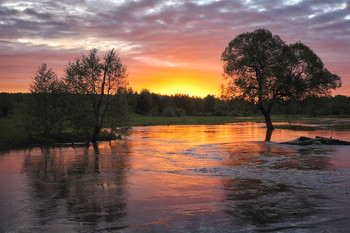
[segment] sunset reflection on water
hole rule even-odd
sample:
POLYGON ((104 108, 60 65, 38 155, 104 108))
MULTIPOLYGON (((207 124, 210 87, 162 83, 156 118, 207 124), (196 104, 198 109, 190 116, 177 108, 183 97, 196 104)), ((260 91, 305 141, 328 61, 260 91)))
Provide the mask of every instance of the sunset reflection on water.
POLYGON ((213 125, 133 127, 133 132, 127 139, 109 142, 100 142, 97 147, 67 147, 44 149, 37 148, 2 153, 0 157, 0 179, 2 190, 0 194, 0 232, 18 231, 85 232, 217 232, 266 231, 306 229, 314 231, 321 230, 345 232, 349 227, 350 210, 345 207, 350 205, 349 197, 350 189, 350 173, 349 148, 342 146, 298 146, 278 144, 302 136, 322 136, 350 140, 349 131, 320 131, 302 132, 286 130, 274 130, 271 142, 264 142, 266 132, 261 123, 241 123, 237 124, 213 125))

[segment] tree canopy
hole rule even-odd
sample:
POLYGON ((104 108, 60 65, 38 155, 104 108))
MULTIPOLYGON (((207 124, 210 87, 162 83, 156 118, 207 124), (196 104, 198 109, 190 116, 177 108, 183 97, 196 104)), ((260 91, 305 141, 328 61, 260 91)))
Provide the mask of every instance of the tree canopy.
POLYGON ((126 66, 122 64, 120 57, 113 50, 107 51, 102 60, 98 57, 96 49, 92 49, 88 56, 82 55, 76 58, 75 62, 69 62, 66 67, 64 81, 67 87, 67 91, 74 96, 73 102, 75 106, 73 109, 73 113, 75 116, 75 125, 84 130, 84 133, 94 142, 96 141, 102 128, 105 125, 106 117, 116 115, 114 114, 109 114, 119 101, 117 96, 112 96, 117 94, 120 88, 125 88, 127 84, 126 79, 126 66), (94 128, 91 133, 90 128, 94 128))
POLYGON ((28 122, 27 131, 35 138, 38 133, 42 142, 49 138, 60 138, 64 128, 72 129, 76 135, 85 140, 95 142, 99 139, 100 131, 108 124, 110 131, 110 135, 123 131, 124 132, 123 122, 127 120, 128 104, 124 92, 126 92, 127 81, 126 66, 122 64, 120 57, 115 53, 113 49, 106 52, 102 59, 98 56, 96 49, 91 49, 88 55, 82 55, 76 58, 73 62, 69 62, 65 68, 65 75, 60 80, 57 76, 45 63, 38 67, 30 87, 30 91, 33 97, 30 106, 29 114, 32 120, 28 122))
POLYGON ((241 34, 234 38, 227 46, 222 54, 221 59, 224 63, 224 77, 229 80, 226 88, 228 93, 235 96, 239 96, 248 101, 255 103, 265 118, 267 127, 271 131, 273 127, 270 116, 272 105, 277 102, 282 102, 294 99, 303 99, 310 96, 320 96, 329 95, 331 89, 335 89, 341 86, 341 81, 339 76, 328 71, 324 66, 321 59, 307 46, 300 42, 288 45, 277 35, 273 35, 269 30, 263 29, 258 29, 251 32, 241 34))
POLYGON ((62 80, 58 78, 54 71, 45 64, 40 65, 33 77, 33 81, 30 86, 30 92, 32 97, 30 103, 29 116, 25 126, 28 133, 33 137, 39 137, 41 143, 42 143, 48 140, 50 136, 57 136, 61 134, 63 129, 66 118, 66 113, 65 102, 62 96, 65 91, 65 86, 62 80))

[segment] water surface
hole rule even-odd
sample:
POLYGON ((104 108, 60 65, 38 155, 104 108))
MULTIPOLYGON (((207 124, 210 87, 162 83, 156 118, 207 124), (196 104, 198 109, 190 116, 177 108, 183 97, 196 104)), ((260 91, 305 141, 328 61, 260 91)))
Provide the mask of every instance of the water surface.
POLYGON ((88 147, 68 147, 45 149, 16 150, 0 154, 0 232, 311 232, 348 232, 350 225, 350 147, 342 146, 299 146, 278 144, 281 142, 291 140, 303 135, 313 137, 317 135, 350 141, 350 131, 321 131, 303 132, 284 130, 274 130, 271 142, 264 142, 266 132, 262 124, 254 123, 220 125, 135 127, 127 140, 99 143, 98 148, 88 147))

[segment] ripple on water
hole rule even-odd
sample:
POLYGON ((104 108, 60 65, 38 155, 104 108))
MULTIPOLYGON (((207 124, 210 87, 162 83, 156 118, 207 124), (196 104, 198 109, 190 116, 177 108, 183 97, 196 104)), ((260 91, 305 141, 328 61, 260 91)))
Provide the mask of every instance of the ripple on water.
MULTIPOLYGON (((112 231, 127 232, 301 232, 347 232, 350 227, 350 163, 348 147, 307 146, 305 147, 264 142, 265 131, 260 124, 244 123, 216 126, 174 126, 136 127, 132 135, 126 140, 107 143, 100 142, 97 148, 57 148, 24 150, 0 155, 1 179, 0 232, 41 232, 108 232, 112 231)), ((275 130, 276 141, 287 141, 295 138, 299 132, 284 130, 275 130)), ((306 136, 331 135, 337 138, 338 132, 324 131, 320 132, 306 132, 306 136)), ((348 137, 345 132, 339 136, 348 137)))

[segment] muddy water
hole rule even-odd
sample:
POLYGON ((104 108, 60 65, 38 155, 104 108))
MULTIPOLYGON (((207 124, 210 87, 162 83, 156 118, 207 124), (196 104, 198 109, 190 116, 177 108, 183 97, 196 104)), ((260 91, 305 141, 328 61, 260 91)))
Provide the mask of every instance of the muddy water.
POLYGON ((283 145, 278 143, 302 136, 322 136, 350 140, 350 131, 323 131, 301 132, 285 130, 275 130, 272 136, 272 142, 265 142, 265 129, 261 128, 262 124, 246 123, 209 126, 169 126, 135 127, 128 140, 98 143, 98 148, 88 147, 71 147, 12 151, 0 154, 0 232, 348 232, 350 225, 350 147, 342 146, 303 146, 283 145))

